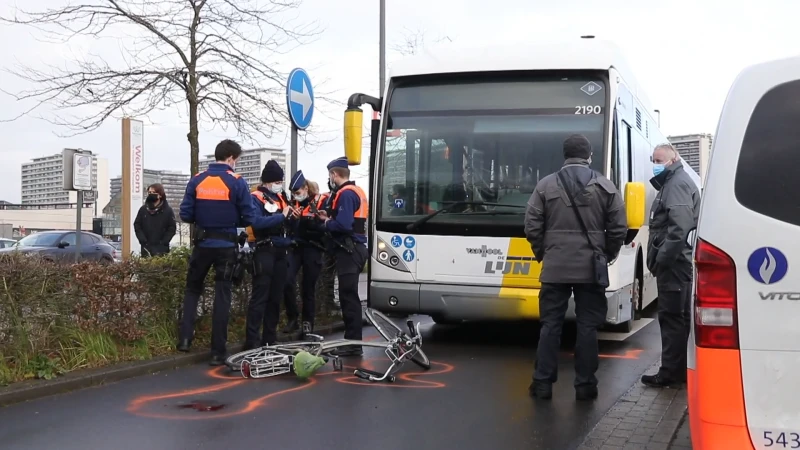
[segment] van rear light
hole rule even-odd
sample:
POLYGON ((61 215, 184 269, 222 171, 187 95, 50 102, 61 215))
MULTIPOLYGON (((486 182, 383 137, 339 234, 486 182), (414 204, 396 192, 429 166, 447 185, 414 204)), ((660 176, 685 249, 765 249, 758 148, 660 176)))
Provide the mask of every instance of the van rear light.
POLYGON ((738 349, 739 345, 738 336, 738 324, 736 310, 736 270, 734 262, 724 251, 698 238, 695 253, 696 278, 695 283, 695 342, 698 347, 726 349, 738 349))

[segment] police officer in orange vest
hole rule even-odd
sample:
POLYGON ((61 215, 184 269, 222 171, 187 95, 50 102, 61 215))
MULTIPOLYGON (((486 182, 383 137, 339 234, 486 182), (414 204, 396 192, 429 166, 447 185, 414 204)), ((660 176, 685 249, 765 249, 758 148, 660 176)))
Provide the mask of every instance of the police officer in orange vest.
MULTIPOLYGON (((330 162, 327 167, 333 188, 329 211, 320 211, 319 216, 324 222, 324 229, 331 234, 332 241, 332 249, 336 262, 336 267, 339 284, 339 296, 345 328, 344 339, 362 340, 362 312, 358 289, 360 275, 366 263, 368 255, 367 247, 366 222, 368 210, 368 202, 364 191, 349 180, 350 174, 349 165, 345 156, 330 162)), ((339 356, 357 356, 363 354, 361 346, 351 346, 348 348, 340 347, 339 356)))
POLYGON ((285 300, 287 315, 289 322, 283 332, 290 332, 298 330, 298 316, 296 296, 296 276, 302 267, 302 284, 301 288, 303 332, 312 332, 314 327, 315 307, 315 287, 321 271, 323 253, 325 248, 323 244, 324 231, 321 223, 317 217, 317 212, 322 209, 327 196, 321 195, 313 189, 310 182, 305 179, 301 169, 292 176, 289 186, 293 196, 293 205, 298 216, 298 224, 294 234, 294 245, 290 255, 290 262, 285 293, 285 300))
POLYGON ((183 222, 193 224, 195 232, 194 242, 187 275, 179 340, 177 351, 189 352, 192 341, 198 301, 203 289, 205 279, 211 267, 215 268, 215 296, 212 315, 211 365, 224 365, 226 355, 227 333, 231 302, 232 279, 237 255, 237 228, 244 226, 271 227, 270 219, 263 216, 255 206, 246 181, 232 170, 242 153, 241 145, 231 140, 223 140, 216 146, 215 153, 216 162, 209 165, 207 170, 196 175, 188 182, 183 200, 180 206, 180 216, 183 222))
POLYGON ((262 171, 261 177, 262 185, 251 193, 267 221, 264 225, 252 227, 250 231, 254 237, 253 278, 253 287, 247 313, 246 328, 245 349, 250 349, 265 345, 270 345, 276 342, 281 300, 283 295, 288 266, 287 252, 291 244, 291 239, 286 236, 293 226, 291 220, 294 210, 288 203, 283 192, 284 171, 275 160, 269 160, 262 171), (260 331, 263 324, 263 333, 260 331))

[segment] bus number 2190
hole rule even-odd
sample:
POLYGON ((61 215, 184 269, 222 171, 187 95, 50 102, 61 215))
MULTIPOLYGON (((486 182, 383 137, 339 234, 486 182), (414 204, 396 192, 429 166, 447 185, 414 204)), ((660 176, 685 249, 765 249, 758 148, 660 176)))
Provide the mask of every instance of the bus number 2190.
POLYGON ((598 105, 593 106, 591 105, 586 105, 582 106, 575 106, 575 110, 574 115, 596 115, 602 113, 602 107, 598 105))

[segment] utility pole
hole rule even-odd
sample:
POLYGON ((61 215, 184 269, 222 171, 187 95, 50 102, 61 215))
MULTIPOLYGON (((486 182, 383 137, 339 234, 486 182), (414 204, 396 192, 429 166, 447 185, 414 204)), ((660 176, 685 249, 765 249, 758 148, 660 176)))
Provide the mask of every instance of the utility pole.
POLYGON ((379 72, 379 93, 378 98, 382 98, 384 94, 385 84, 386 54, 386 0, 380 0, 379 15, 379 72))

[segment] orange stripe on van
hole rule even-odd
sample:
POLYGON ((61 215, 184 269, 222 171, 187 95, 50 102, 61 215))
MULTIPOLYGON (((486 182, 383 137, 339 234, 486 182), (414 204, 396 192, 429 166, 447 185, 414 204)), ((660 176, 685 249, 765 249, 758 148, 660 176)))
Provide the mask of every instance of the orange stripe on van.
POLYGON ((230 190, 221 178, 217 176, 208 176, 199 183, 196 187, 196 199, 203 200, 228 201, 230 198, 230 190))
POLYGON ((696 367, 687 371, 687 395, 691 436, 694 450, 754 450, 747 426, 745 410, 741 364, 739 350, 711 349, 696 347, 696 367))

